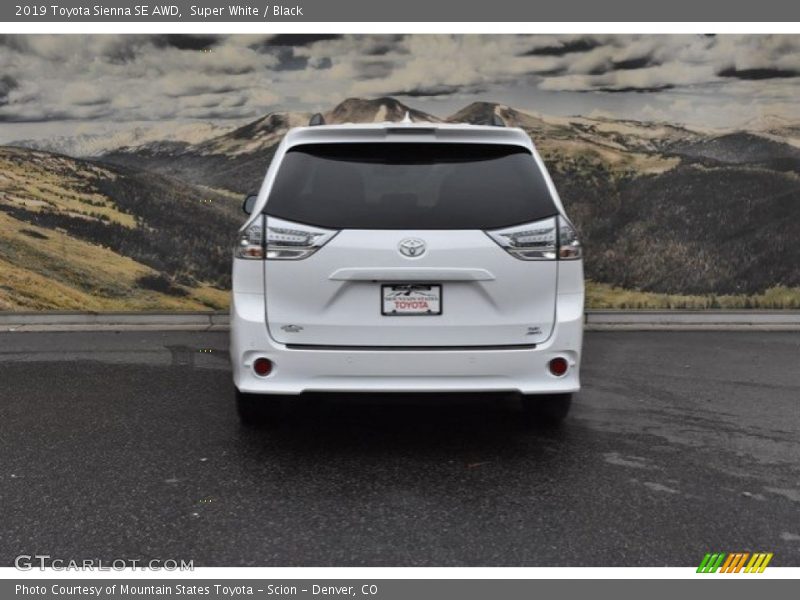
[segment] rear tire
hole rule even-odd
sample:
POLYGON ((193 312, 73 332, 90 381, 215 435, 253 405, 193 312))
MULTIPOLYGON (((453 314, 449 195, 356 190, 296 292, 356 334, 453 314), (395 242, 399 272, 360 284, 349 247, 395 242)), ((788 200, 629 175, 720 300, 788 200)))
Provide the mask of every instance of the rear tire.
POLYGON ((235 393, 238 415, 242 424, 249 427, 262 427, 277 424, 280 420, 283 413, 283 406, 282 397, 277 395, 263 394, 254 394, 244 393, 236 389, 235 393))
POLYGON ((566 393, 562 394, 540 395, 527 394, 522 396, 522 402, 523 408, 527 416, 533 421, 555 425, 561 423, 567 416, 570 410, 572 399, 572 393, 566 393))

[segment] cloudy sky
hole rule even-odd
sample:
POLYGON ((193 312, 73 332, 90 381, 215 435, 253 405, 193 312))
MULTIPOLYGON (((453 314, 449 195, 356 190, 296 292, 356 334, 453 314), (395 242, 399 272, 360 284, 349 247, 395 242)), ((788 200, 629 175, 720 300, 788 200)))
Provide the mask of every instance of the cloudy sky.
POLYGON ((800 121, 800 35, 689 36, 673 35, 621 36, 477 35, 440 36, 428 35, 234 35, 228 36, 172 35, 4 35, 0 37, 0 143, 16 139, 95 132, 148 121, 223 120, 255 118, 273 110, 327 110, 343 98, 392 95, 419 109, 444 117, 473 100, 499 101, 524 110, 556 115, 596 115, 676 122, 705 127, 736 127, 773 115, 800 121))

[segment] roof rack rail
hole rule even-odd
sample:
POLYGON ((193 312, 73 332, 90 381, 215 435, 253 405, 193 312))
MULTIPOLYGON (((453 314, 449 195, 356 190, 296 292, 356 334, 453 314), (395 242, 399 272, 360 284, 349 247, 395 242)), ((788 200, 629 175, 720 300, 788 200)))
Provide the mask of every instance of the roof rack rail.
POLYGON ((489 122, 490 126, 501 127, 506 127, 506 123, 505 123, 504 119, 495 113, 493 113, 489 122))
POLYGON ((311 126, 315 126, 324 125, 326 122, 324 116, 320 113, 315 113, 310 119, 308 125, 311 126))

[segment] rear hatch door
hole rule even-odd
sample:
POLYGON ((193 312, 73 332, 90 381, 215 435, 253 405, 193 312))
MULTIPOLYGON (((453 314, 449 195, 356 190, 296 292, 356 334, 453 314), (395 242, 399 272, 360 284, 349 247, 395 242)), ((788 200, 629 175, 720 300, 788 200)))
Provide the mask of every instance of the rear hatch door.
POLYGON ((319 144, 296 147, 285 156, 267 204, 268 224, 286 222, 338 233, 316 252, 299 260, 264 260, 267 323, 272 339, 285 344, 343 347, 471 347, 528 345, 543 342, 550 334, 554 323, 557 268, 556 260, 528 261, 511 255, 487 235, 484 231, 545 219, 556 213, 545 182, 530 152, 519 146, 471 144, 398 144, 384 143, 319 144))

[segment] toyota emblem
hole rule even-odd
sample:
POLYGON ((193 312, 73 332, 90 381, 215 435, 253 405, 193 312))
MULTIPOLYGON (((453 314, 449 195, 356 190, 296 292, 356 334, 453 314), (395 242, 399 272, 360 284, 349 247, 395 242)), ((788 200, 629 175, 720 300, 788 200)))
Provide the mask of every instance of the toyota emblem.
POLYGON ((418 238, 406 238, 399 243, 398 247, 401 254, 408 257, 415 258, 420 256, 425 253, 426 246, 424 241, 418 238))

